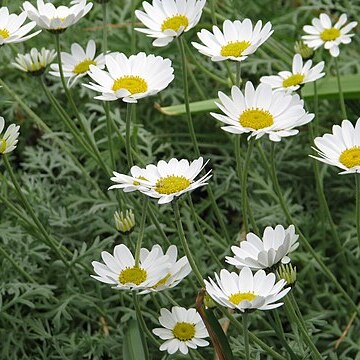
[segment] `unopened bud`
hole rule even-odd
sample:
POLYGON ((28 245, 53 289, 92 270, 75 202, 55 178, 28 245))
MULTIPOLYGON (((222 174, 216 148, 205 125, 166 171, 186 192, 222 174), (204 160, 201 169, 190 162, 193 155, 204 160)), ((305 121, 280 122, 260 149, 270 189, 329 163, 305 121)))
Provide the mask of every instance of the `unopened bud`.
POLYGON ((204 304, 206 308, 211 308, 209 309, 216 307, 216 304, 211 297, 207 294, 205 294, 204 299, 204 304))
POLYGON ((118 231, 124 234, 129 234, 134 230, 135 224, 135 218, 134 214, 132 210, 126 210, 125 213, 116 211, 114 214, 115 226, 117 230, 118 231))
POLYGON ((280 265, 278 269, 277 268, 276 273, 279 279, 284 279, 287 283, 288 285, 292 287, 295 285, 296 279, 296 267, 293 267, 290 262, 289 264, 284 264, 280 265))
POLYGON ((306 60, 312 58, 314 54, 314 50, 307 45, 301 40, 300 41, 296 41, 294 47, 295 52, 300 54, 303 59, 306 60))

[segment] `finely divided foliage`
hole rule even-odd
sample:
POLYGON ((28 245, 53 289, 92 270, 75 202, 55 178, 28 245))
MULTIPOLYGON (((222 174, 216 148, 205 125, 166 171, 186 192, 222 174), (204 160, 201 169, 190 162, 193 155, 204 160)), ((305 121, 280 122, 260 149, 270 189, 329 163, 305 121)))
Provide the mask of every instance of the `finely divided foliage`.
POLYGON ((358 21, 360 6, 354 1, 333 2, 316 0, 280 1, 186 0, 39 0, 33 1, 5 0, 0 3, 1 96, 0 133, 0 359, 91 359, 95 360, 208 359, 357 359, 360 355, 359 333, 360 175, 360 79, 358 21))

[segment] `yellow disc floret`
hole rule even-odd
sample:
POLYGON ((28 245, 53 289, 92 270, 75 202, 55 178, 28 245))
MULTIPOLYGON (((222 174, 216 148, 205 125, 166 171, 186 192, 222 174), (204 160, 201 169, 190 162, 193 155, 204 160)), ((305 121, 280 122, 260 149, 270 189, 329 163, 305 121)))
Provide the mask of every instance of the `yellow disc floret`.
POLYGON ((234 42, 231 42, 221 47, 221 56, 225 57, 229 57, 231 56, 236 57, 240 57, 245 50, 251 45, 251 43, 247 41, 238 41, 234 42))
POLYGON ((169 30, 173 30, 176 32, 178 32, 180 28, 180 27, 184 27, 185 30, 189 24, 189 21, 187 17, 183 15, 176 15, 171 17, 166 18, 162 24, 161 29, 161 31, 169 30))
POLYGON ((189 187, 191 183, 188 179, 183 176, 172 176, 174 175, 163 178, 160 178, 157 182, 155 186, 155 190, 160 194, 164 194, 168 195, 176 193, 181 191, 189 187))
POLYGON ((148 89, 148 85, 146 81, 142 78, 138 76, 126 75, 128 76, 125 76, 115 80, 112 89, 113 91, 117 91, 121 89, 125 89, 129 91, 132 94, 143 93, 147 91, 148 89))
POLYGON ((249 128, 257 130, 265 128, 271 126, 274 122, 274 118, 269 111, 256 108, 252 108, 245 110, 240 116, 239 121, 242 126, 246 128, 249 128))
POLYGON ((339 160, 343 165, 350 169, 351 168, 356 166, 360 166, 360 146, 356 146, 349 149, 344 150, 341 154, 339 160))
POLYGON ((228 301, 236 305, 238 305, 240 302, 245 300, 250 301, 254 300, 256 297, 256 295, 252 293, 248 292, 247 293, 243 293, 237 292, 239 293, 235 293, 229 296, 228 301))
POLYGON ((9 31, 6 29, 0 29, 0 35, 3 39, 7 39, 10 35, 9 31))
POLYGON ((1 139, 0 137, 0 154, 5 152, 7 147, 6 141, 5 139, 1 139))
POLYGON ((195 324, 191 323, 183 322, 178 322, 173 329, 172 332, 175 338, 181 341, 188 341, 194 338, 196 332, 195 329, 195 324))
POLYGON ((119 275, 119 282, 124 285, 125 284, 131 283, 137 285, 139 285, 147 279, 147 274, 146 270, 136 266, 132 267, 128 267, 121 271, 119 275))
POLYGON ((85 59, 85 60, 81 62, 74 67, 73 72, 76 74, 82 74, 88 71, 89 71, 90 64, 91 65, 96 65, 96 62, 93 60, 89 59, 85 59))
POLYGON ((337 39, 341 34, 340 30, 336 28, 328 28, 330 29, 326 29, 320 33, 320 38, 324 41, 332 41, 337 39))
POLYGON ((285 88, 298 85, 302 83, 305 77, 305 75, 298 73, 296 73, 283 80, 283 84, 282 84, 285 88))

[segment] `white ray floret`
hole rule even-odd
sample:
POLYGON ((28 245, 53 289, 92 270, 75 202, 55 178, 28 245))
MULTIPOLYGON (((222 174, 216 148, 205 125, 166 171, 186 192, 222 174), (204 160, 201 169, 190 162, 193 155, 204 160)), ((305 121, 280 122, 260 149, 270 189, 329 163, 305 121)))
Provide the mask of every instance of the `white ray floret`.
POLYGON ((237 85, 232 87, 230 97, 221 92, 218 93, 220 101, 217 105, 224 114, 211 113, 212 116, 226 124, 222 129, 230 133, 239 134, 248 133, 250 137, 259 138, 266 134, 269 136, 270 140, 278 142, 284 137, 296 135, 300 130, 294 129, 311 121, 315 116, 306 112, 304 108, 304 103, 297 94, 293 95, 282 92, 272 90, 271 86, 267 84, 261 84, 255 89, 251 82, 246 82, 244 94, 237 85))
POLYGON ((244 267, 248 267, 252 270, 268 269, 275 265, 281 263, 285 264, 290 262, 289 254, 299 246, 298 239, 299 235, 295 234, 295 229, 294 225, 290 225, 286 230, 282 225, 278 225, 274 228, 269 226, 265 228, 262 239, 253 233, 248 233, 245 241, 240 241, 240 247, 236 246, 232 246, 231 249, 234 254, 234 257, 226 257, 226 262, 235 266, 240 269, 244 267))
POLYGON ((43 48, 39 52, 36 48, 32 48, 29 53, 23 54, 18 54, 14 61, 12 65, 22 71, 32 74, 42 74, 50 63, 55 59, 56 55, 55 50, 50 50, 43 48))
POLYGON ((153 333, 165 341, 160 347, 160 351, 166 351, 170 354, 173 354, 179 351, 183 354, 187 355, 190 349, 195 349, 198 347, 204 347, 209 345, 209 342, 203 339, 209 336, 205 326, 200 316, 195 309, 186 309, 181 307, 175 306, 170 311, 164 308, 163 307, 160 311, 159 323, 164 327, 153 329, 153 333))
POLYGON ((326 14, 322 13, 319 17, 312 20, 312 25, 306 25, 303 29, 307 35, 303 35, 302 38, 307 45, 315 50, 322 46, 330 52, 331 56, 336 57, 340 54, 339 45, 344 44, 349 44, 354 34, 348 34, 352 29, 357 26, 357 22, 351 22, 347 24, 347 14, 342 14, 333 26, 330 17, 326 14))
POLYGON ((234 272, 230 273, 228 270, 222 269, 219 276, 215 273, 216 282, 209 278, 209 281, 205 280, 206 290, 209 296, 216 302, 221 305, 232 309, 236 309, 242 312, 255 309, 264 310, 270 310, 280 306, 284 303, 278 302, 281 299, 290 291, 290 287, 283 289, 287 282, 283 279, 276 282, 276 277, 274 273, 266 274, 265 270, 258 270, 254 275, 249 267, 243 267, 239 274, 234 272))
MULTIPOLYGON (((186 256, 184 256, 178 260, 177 259, 178 251, 176 245, 171 245, 165 253, 168 257, 169 267, 168 272, 165 277, 152 287, 148 290, 143 291, 142 293, 146 293, 152 291, 156 291, 156 292, 172 288, 179 284, 186 276, 190 274, 191 270, 190 265, 186 256)), ((159 255, 161 258, 164 254, 162 249, 159 245, 155 245, 159 250, 159 255)), ((142 249, 142 256, 147 256, 149 252, 147 249, 142 249)))
POLYGON ((340 174, 360 173, 360 117, 354 126, 349 120, 343 120, 341 125, 334 125, 332 129, 332 134, 326 134, 321 137, 315 138, 314 142, 316 146, 312 148, 317 152, 319 156, 310 156, 324 163, 335 166, 343 170, 340 174))
POLYGON ((243 61, 251 54, 252 54, 270 37, 273 32, 270 21, 263 26, 261 20, 259 20, 254 27, 250 19, 244 19, 243 21, 237 20, 235 21, 225 20, 223 24, 223 31, 214 25, 211 32, 205 29, 202 30, 197 34, 202 43, 200 44, 192 41, 192 45, 201 53, 211 58, 212 61, 222 61, 226 60, 243 61))
MULTIPOLYGON (((96 66, 97 68, 102 69, 105 67, 105 58, 103 54, 101 54, 96 57, 96 45, 94 40, 89 40, 85 50, 79 44, 75 43, 71 45, 71 53, 61 52, 62 67, 63 69, 64 77, 68 79, 68 85, 69 87, 73 86, 78 79, 83 77, 89 73, 90 69, 90 65, 96 66)), ((60 77, 59 64, 52 64, 50 74, 57 77, 60 77)))
POLYGON ((291 92, 298 90, 300 86, 306 83, 313 82, 319 79, 325 75, 323 71, 325 63, 323 61, 312 67, 312 60, 307 60, 304 65, 301 54, 296 54, 293 59, 292 67, 292 71, 282 71, 277 74, 279 75, 268 76, 264 76, 260 78, 261 83, 269 84, 273 89, 286 91, 291 92))
POLYGON ((57 7, 49 2, 45 3, 44 0, 37 0, 37 6, 32 5, 29 1, 25 1, 22 8, 26 11, 28 18, 36 22, 37 25, 42 28, 54 32, 61 32, 65 30, 76 23, 90 11, 93 5, 92 3, 87 3, 87 0, 80 1, 76 4, 69 7, 62 5, 57 7))
POLYGON ((153 0, 152 4, 144 1, 142 4, 145 11, 136 10, 135 13, 138 19, 144 24, 146 28, 135 28, 135 30, 144 33, 149 37, 154 38, 153 45, 159 47, 166 46, 175 38, 188 31, 197 25, 202 14, 203 7, 205 6, 206 0, 153 0))
POLYGON ((15 149, 18 142, 19 132, 20 126, 18 126, 14 124, 10 124, 6 130, 4 134, 2 134, 3 131, 5 126, 5 122, 3 117, 0 117, 0 154, 6 154, 11 152, 15 149))
POLYGON ((105 56, 105 60, 107 71, 101 70, 97 66, 90 65, 90 69, 89 76, 95 81, 83 85, 101 94, 100 96, 96 96, 95 99, 107 101, 113 101, 119 99, 129 103, 135 103, 142 98, 154 95, 166 88, 174 78, 171 60, 162 58, 163 57, 152 55, 147 55, 142 52, 128 58, 122 53, 109 54, 105 56))
POLYGON ((33 21, 23 25, 27 18, 27 14, 24 10, 20 15, 13 14, 9 14, 8 8, 4 6, 0 8, 0 46, 6 44, 13 43, 17 43, 25 41, 35 36, 41 32, 40 30, 28 35, 29 32, 36 26, 36 22, 33 21))
POLYGON ((111 180, 118 183, 109 187, 109 190, 118 188, 122 189, 126 192, 137 190, 153 198, 157 198, 159 204, 168 203, 185 193, 206 185, 211 176, 211 170, 199 179, 195 180, 205 166, 203 159, 204 158, 200 157, 190 163, 185 159, 180 160, 173 158, 168 162, 161 160, 156 165, 150 164, 144 169, 137 167, 132 167, 131 172, 132 176, 128 176, 114 172, 115 177, 112 177, 111 180))
POLYGON ((141 250, 139 264, 135 265, 135 260, 132 254, 126 245, 123 244, 115 246, 113 255, 105 251, 100 254, 105 264, 95 261, 92 262, 94 272, 98 275, 90 275, 95 279, 104 283, 114 285, 113 289, 126 290, 136 290, 150 288, 154 286, 167 275, 170 264, 168 255, 163 255, 158 246, 153 246, 152 250, 145 253, 141 250))

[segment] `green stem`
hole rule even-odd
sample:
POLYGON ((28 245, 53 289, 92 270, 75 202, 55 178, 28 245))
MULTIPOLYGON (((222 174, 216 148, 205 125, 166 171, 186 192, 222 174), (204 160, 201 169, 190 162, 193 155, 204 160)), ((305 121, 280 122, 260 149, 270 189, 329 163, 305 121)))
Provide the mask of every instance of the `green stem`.
POLYGON ((337 58, 336 57, 334 58, 336 71, 337 78, 337 82, 339 94, 340 105, 343 119, 347 119, 347 115, 344 97, 343 91, 342 90, 341 79, 338 62, 337 58))
POLYGON ((356 221, 357 231, 357 235, 359 247, 360 250, 360 174, 358 173, 355 174, 356 178, 356 221))
POLYGON ((181 220, 179 208, 177 201, 178 200, 173 200, 172 203, 174 214, 176 224, 181 243, 186 256, 195 275, 201 287, 205 286, 201 273, 198 268, 190 250, 186 239, 181 220))
POLYGON ((246 360, 250 360, 250 356, 249 341, 248 322, 248 314, 246 311, 242 314, 243 324, 244 341, 245 351, 245 358, 246 360))
POLYGON ((294 306, 292 302, 293 298, 291 297, 286 297, 285 300, 288 309, 291 315, 291 317, 295 322, 305 342, 310 349, 311 350, 313 359, 318 360, 322 360, 322 356, 317 349, 308 333, 308 332, 302 321, 301 322, 296 312, 294 306))
POLYGON ((117 168, 116 167, 114 154, 112 136, 113 138, 112 126, 112 122, 110 112, 110 106, 108 102, 106 102, 104 103, 104 107, 106 118, 106 123, 107 131, 108 141, 110 156, 111 164, 113 169, 117 168))
POLYGON ((233 72, 232 72, 230 67, 227 61, 224 61, 224 64, 227 71, 229 77, 232 84, 236 84, 236 77, 234 77, 233 72))
POLYGON ((133 301, 134 303, 137 320, 140 328, 140 335, 143 348, 145 357, 144 360, 149 360, 149 352, 148 348, 145 334, 148 334, 149 331, 142 315, 140 304, 138 298, 139 295, 134 292, 133 293, 133 301))
POLYGON ((139 266, 140 257, 140 253, 142 244, 143 236, 144 238, 145 223, 148 205, 149 201, 149 197, 145 195, 145 201, 144 199, 143 206, 141 215, 141 219, 140 228, 136 245, 135 258, 135 266, 139 266))
POLYGON ((135 12, 137 4, 137 0, 131 0, 131 39, 131 43, 130 50, 131 48, 131 53, 134 54, 136 50, 136 40, 135 21, 136 21, 135 12))
POLYGON ((210 0, 211 17, 212 23, 213 25, 217 25, 216 10, 216 0, 210 0))
POLYGON ((247 195, 247 187, 248 169, 250 161, 252 150, 253 152, 254 142, 255 140, 251 139, 248 143, 248 147, 245 160, 242 176, 241 187, 241 198, 242 210, 243 222, 245 233, 249 232, 248 220, 247 215, 247 204, 248 200, 247 195))
MULTIPOLYGON (((311 254, 316 261, 323 272, 333 283, 338 290, 346 299, 353 309, 360 314, 360 308, 358 308, 354 302, 338 281, 337 279, 321 259, 299 228, 293 218, 287 206, 280 187, 276 173, 275 164, 273 155, 271 155, 270 170, 271 168, 270 174, 274 188, 275 192, 277 195, 282 209, 285 215, 288 222, 295 225, 301 241, 306 250, 311 254)), ((268 160, 265 158, 266 162, 268 160)))
POLYGON ((131 144, 131 123, 133 110, 135 105, 130 103, 127 104, 126 124, 126 150, 128 166, 130 169, 133 165, 133 161, 132 154, 131 149, 132 151, 131 144))
POLYGON ((240 87, 241 83, 240 85, 241 79, 241 62, 236 61, 236 80, 235 85, 239 87, 240 87))
POLYGON ((31 283, 36 283, 36 282, 21 266, 17 264, 1 245, 0 246, 0 254, 8 260, 11 264, 25 279, 31 283))

